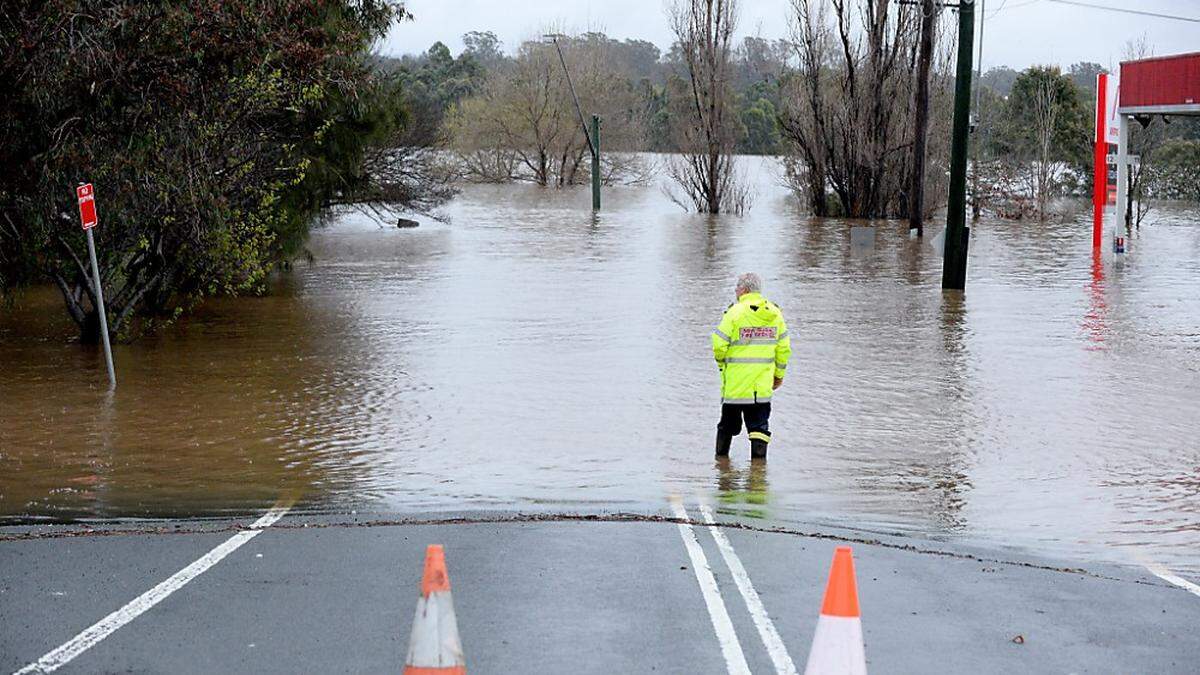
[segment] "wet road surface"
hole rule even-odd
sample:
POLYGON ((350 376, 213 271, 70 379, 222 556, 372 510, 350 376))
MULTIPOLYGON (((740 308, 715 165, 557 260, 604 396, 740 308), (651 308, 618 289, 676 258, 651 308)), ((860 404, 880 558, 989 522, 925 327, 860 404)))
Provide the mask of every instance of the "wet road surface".
MULTIPOLYGON (((426 544, 444 543, 468 669, 473 673, 722 673, 728 670, 678 526, 667 521, 487 521, 493 514, 458 514, 459 524, 381 524, 377 521, 289 514, 155 605, 65 663, 64 672, 400 672, 407 645, 426 544)), ((1054 561, 1031 558, 996 559, 988 552, 885 536, 874 543, 853 542, 869 669, 874 673, 951 672, 1190 672, 1200 655, 1194 628, 1200 621, 1200 597, 1128 568, 1099 565, 1064 570, 1054 561)), ((4 528, 0 543, 0 671, 12 672, 36 660, 231 538, 233 522, 187 522, 171 524, 176 533, 69 536, 77 527, 4 528)), ((722 516, 719 530, 742 567, 791 661, 802 671, 812 637, 833 549, 845 532, 786 533, 755 531, 756 520, 722 516)), ((699 501, 681 503, 719 590, 718 602, 728 614, 736 647, 753 673, 777 672, 711 527, 705 527, 699 501)))

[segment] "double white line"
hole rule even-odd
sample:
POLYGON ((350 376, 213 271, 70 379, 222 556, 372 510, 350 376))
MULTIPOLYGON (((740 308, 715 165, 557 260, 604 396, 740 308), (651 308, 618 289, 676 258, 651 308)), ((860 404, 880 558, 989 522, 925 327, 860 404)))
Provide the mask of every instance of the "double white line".
MULTIPOLYGON (((689 522, 690 517, 679 499, 673 499, 671 505, 675 516, 681 520, 678 526, 704 599, 730 675, 749 675, 750 670, 708 561, 689 522)), ((796 675, 796 668, 732 544, 717 525, 711 509, 706 505, 700 504, 699 509, 734 580, 776 670, 779 675, 796 675)))
POLYGON ((279 520, 290 508, 294 497, 278 503, 251 525, 249 529, 237 533, 189 565, 83 631, 70 640, 18 671, 14 675, 54 672, 119 629, 150 609, 249 541, 279 520))

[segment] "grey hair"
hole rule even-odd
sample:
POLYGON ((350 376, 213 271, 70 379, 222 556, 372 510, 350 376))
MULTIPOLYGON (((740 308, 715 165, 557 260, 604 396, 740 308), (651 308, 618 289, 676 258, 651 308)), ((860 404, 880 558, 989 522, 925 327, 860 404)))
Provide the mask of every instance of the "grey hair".
POLYGON ((739 295, 755 292, 761 292, 762 288, 761 278, 756 273, 750 272, 739 275, 737 282, 736 289, 739 295))

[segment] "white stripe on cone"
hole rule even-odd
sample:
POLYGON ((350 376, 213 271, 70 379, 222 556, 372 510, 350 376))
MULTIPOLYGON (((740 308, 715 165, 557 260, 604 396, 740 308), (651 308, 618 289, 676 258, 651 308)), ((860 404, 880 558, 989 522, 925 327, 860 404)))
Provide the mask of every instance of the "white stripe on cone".
POLYGON ((465 667, 465 658, 460 639, 451 595, 450 591, 435 591, 426 596, 421 596, 418 601, 406 662, 407 666, 419 668, 444 668, 465 667))
POLYGON ((866 675, 865 653, 863 639, 861 619, 857 617, 830 616, 822 614, 819 618, 804 675, 866 675))

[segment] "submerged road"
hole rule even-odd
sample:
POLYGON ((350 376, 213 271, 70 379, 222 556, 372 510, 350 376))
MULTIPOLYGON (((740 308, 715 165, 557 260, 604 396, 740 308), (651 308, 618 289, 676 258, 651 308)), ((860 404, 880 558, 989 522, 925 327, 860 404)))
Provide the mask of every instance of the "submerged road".
POLYGON ((247 520, 158 523, 106 527, 48 526, 0 528, 0 672, 271 672, 400 672, 408 641, 426 544, 444 544, 468 668, 471 673, 699 673, 803 671, 833 549, 848 540, 854 548, 868 662, 872 673, 962 672, 1192 672, 1200 659, 1200 598, 1185 578, 1167 582, 1144 569, 1104 566, 1082 568, 921 540, 863 535, 850 531, 776 532, 689 500, 654 516, 602 515, 565 517, 471 514, 426 523, 286 514, 286 507, 247 520))

